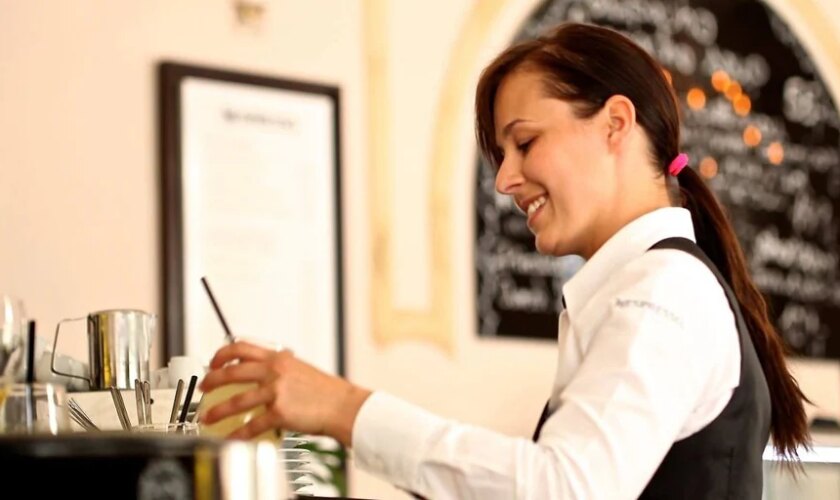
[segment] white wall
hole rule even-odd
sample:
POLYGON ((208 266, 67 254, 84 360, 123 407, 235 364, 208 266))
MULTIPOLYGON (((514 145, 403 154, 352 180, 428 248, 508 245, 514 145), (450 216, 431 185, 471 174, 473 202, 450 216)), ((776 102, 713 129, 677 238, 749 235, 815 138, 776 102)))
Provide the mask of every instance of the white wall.
MULTIPOLYGON (((366 124, 367 103, 363 27, 364 0, 267 0, 263 30, 255 32, 236 27, 230 0, 60 1, 0 0, 0 292, 19 295, 39 324, 41 335, 49 338, 58 319, 109 307, 134 307, 160 312, 160 237, 154 65, 160 58, 339 85, 342 89, 344 213, 348 366, 353 378, 366 386, 385 389, 444 415, 512 434, 529 435, 552 381, 556 353, 550 343, 478 340, 473 330, 469 241, 455 237, 452 252, 455 269, 455 348, 452 354, 412 341, 381 347, 370 337, 370 227, 366 124)), ((396 141, 405 153, 394 167, 407 170, 409 179, 420 183, 429 163, 412 158, 429 158, 431 117, 426 111, 440 91, 448 42, 453 43, 474 3, 468 0, 389 1, 391 30, 404 41, 415 37, 422 48, 408 47, 416 72, 395 79, 400 100, 396 141)), ((797 364, 805 389, 832 408, 840 394, 836 364, 797 364)), ((377 498, 398 498, 404 495, 365 474, 353 474, 354 495, 377 498)), ((533 0, 511 0, 499 29, 511 29, 533 0)), ((469 172, 453 173, 452 196, 472 198, 469 172)), ((840 29, 840 20, 831 15, 835 0, 804 0, 821 11, 835 31, 840 29)), ((76 341, 63 343, 63 351, 82 357, 87 354, 80 330, 76 341)), ((458 213, 453 228, 459 235, 469 230, 469 213, 458 213)), ((795 13, 795 0, 772 0, 795 13)), ((497 31, 488 43, 501 44, 506 34, 497 31)), ((400 219, 400 204, 392 217, 400 219)))

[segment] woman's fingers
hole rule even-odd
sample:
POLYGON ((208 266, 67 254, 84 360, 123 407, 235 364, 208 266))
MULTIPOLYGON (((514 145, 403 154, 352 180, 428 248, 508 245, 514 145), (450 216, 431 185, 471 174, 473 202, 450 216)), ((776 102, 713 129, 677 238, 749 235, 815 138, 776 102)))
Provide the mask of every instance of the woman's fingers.
MULTIPOLYGON (((232 434, 231 437, 247 439, 279 427, 306 433, 322 433, 341 428, 343 424, 337 420, 345 413, 340 407, 346 403, 348 390, 353 388, 348 382, 323 372, 297 358, 289 351, 275 351, 244 343, 237 343, 220 349, 213 361, 214 368, 206 376, 200 386, 203 391, 208 392, 224 385, 236 383, 251 383, 256 385, 253 389, 220 403, 207 410, 201 421, 210 424, 260 406, 266 411, 232 434)), ((343 427, 352 428, 352 421, 343 427)))
POLYGON ((254 361, 249 361, 226 366, 221 368, 212 370, 206 375, 199 386, 202 392, 208 392, 220 386, 232 383, 243 383, 254 382, 258 383, 266 379, 269 373, 269 369, 265 363, 254 361))
POLYGON ((242 341, 237 342, 224 346, 217 351, 210 363, 210 368, 215 369, 220 368, 229 362, 234 360, 245 361, 263 361, 276 351, 242 341))
POLYGON ((212 407, 202 416, 201 421, 206 424, 211 424, 228 417, 239 414, 258 406, 264 406, 272 401, 273 395, 270 387, 260 387, 236 395, 231 398, 212 407))
POLYGON ((276 432, 281 423, 279 416, 271 412, 266 412, 254 418, 238 430, 231 433, 228 437, 232 439, 250 439, 253 437, 258 436, 267 431, 271 430, 276 432))

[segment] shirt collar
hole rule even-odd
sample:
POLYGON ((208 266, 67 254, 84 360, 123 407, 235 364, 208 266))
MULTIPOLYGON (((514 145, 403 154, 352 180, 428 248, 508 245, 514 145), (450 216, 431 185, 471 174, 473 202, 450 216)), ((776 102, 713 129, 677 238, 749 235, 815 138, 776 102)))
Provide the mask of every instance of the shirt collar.
POLYGON ((595 253, 563 287, 563 292, 566 308, 571 316, 582 309, 591 297, 607 280, 612 274, 627 262, 642 255, 657 242, 670 237, 682 237, 695 241, 695 235, 690 212, 685 208, 668 207, 658 209, 643 215, 624 226, 602 245, 595 253))

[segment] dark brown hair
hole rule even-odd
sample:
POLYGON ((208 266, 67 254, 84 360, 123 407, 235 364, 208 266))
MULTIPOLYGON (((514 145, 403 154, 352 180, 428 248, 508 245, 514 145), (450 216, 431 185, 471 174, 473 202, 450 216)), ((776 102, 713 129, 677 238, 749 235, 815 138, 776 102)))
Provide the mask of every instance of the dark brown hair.
MULTIPOLYGON (((476 100, 476 131, 479 147, 490 162, 498 166, 502 160, 502 152, 495 139, 494 107, 497 90, 503 79, 517 69, 532 69, 540 72, 547 95, 571 103, 578 117, 584 119, 595 115, 612 95, 623 95, 635 104, 637 121, 649 139, 651 159, 661 175, 667 175, 668 164, 679 154, 680 136, 680 117, 676 96, 660 65, 647 53, 628 38, 611 29, 585 24, 564 24, 544 36, 514 45, 498 56, 483 72, 477 87, 476 100)), ((771 430, 775 448, 783 457, 798 458, 797 445, 809 445, 808 425, 803 403, 806 399, 786 364, 784 344, 769 318, 767 304, 749 275, 745 256, 727 216, 711 191, 692 168, 684 168, 678 177, 681 204, 690 211, 699 245, 718 268, 736 295, 769 387, 772 405, 771 430)))

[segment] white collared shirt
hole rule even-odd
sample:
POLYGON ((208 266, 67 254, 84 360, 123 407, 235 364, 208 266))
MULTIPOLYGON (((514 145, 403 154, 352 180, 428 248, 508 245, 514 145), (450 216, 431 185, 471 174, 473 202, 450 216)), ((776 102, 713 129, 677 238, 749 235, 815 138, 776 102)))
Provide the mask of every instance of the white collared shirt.
POLYGON ((607 241, 563 288, 566 307, 559 319, 559 357, 556 377, 549 404, 553 411, 543 428, 537 444, 525 437, 514 437, 444 419, 383 392, 374 392, 360 409, 353 430, 354 459, 360 466, 400 487, 433 499, 637 499, 674 442, 692 435, 714 420, 727 404, 740 378, 740 351, 734 317, 722 288, 707 267, 693 256, 675 249, 647 250, 658 241, 675 235, 695 240, 690 214, 683 208, 663 208, 630 222, 607 241))

